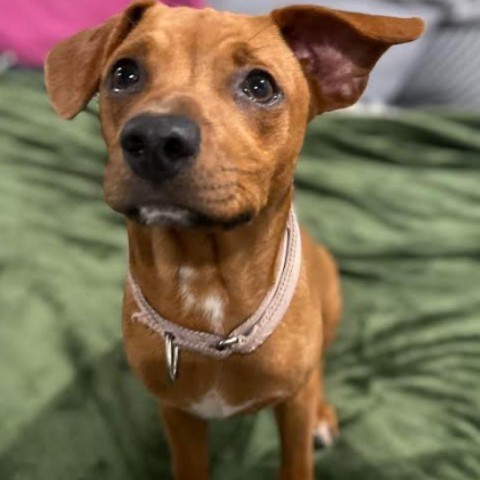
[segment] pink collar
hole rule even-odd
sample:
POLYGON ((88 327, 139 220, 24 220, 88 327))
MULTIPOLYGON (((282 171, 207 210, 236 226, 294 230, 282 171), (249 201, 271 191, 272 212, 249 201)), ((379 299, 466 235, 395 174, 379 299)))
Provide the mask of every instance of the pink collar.
POLYGON ((256 311, 226 337, 210 333, 189 329, 176 324, 164 318, 151 307, 143 295, 139 286, 130 271, 128 275, 128 283, 139 310, 132 315, 132 319, 147 326, 161 336, 165 342, 166 358, 170 378, 173 382, 177 375, 180 348, 186 350, 220 359, 225 358, 235 353, 240 354, 246 354, 254 352, 270 337, 283 318, 290 304, 296 289, 300 272, 301 260, 301 240, 298 222, 292 207, 289 217, 282 249, 281 261, 274 284, 256 311))

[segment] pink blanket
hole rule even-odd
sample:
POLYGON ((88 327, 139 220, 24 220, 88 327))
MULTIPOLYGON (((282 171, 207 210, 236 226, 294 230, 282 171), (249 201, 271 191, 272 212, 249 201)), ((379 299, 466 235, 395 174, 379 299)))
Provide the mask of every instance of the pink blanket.
MULTIPOLYGON (((15 55, 18 64, 30 66, 41 66, 47 52, 56 42, 81 30, 98 24, 122 10, 131 3, 132 0, 9 0, 2 2, 0 17, 0 52, 10 51, 15 55)), ((173 6, 184 5, 199 8, 204 6, 204 0, 163 0, 163 3, 173 6)))

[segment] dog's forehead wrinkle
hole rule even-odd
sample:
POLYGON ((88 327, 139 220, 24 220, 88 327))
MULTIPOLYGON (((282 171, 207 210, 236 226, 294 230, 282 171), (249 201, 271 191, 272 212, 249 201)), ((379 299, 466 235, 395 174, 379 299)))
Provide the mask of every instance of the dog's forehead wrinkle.
POLYGON ((176 51, 181 48, 185 50, 188 55, 197 57, 202 61, 208 56, 221 52, 223 58, 226 51, 247 50, 254 50, 259 47, 256 40, 274 26, 271 22, 267 22, 259 17, 252 17, 225 12, 221 12, 210 9, 195 10, 195 9, 176 8, 161 11, 157 18, 153 29, 157 38, 163 42, 164 36, 174 41, 176 51), (190 37, 191 41, 186 41, 190 37), (181 39, 181 42, 175 41, 181 39))

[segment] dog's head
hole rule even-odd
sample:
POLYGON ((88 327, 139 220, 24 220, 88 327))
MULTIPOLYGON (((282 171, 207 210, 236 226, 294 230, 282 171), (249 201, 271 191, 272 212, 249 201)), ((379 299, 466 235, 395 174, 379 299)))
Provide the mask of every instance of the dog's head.
POLYGON ((342 12, 314 6, 295 6, 277 10, 267 16, 252 17, 219 12, 209 9, 170 8, 151 1, 144 1, 131 6, 99 27, 84 31, 58 44, 46 60, 46 86, 55 110, 64 118, 72 118, 84 108, 94 94, 98 91, 102 129, 109 153, 104 182, 105 198, 112 208, 147 224, 168 224, 176 226, 213 225, 232 226, 249 220, 267 206, 285 196, 290 189, 296 160, 302 145, 307 123, 315 115, 355 104, 365 89, 370 71, 389 46, 415 40, 424 31, 421 20, 373 16, 342 12))

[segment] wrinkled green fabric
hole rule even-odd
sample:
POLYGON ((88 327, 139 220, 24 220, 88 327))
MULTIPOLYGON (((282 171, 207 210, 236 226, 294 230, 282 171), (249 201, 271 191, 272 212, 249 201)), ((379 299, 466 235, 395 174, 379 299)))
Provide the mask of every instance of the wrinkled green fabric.
MULTIPOLYGON (((327 380, 330 399, 339 409, 342 425, 341 438, 336 448, 316 454, 317 478, 325 480, 480 480, 480 115, 405 113, 382 118, 338 115, 329 115, 313 123, 298 170, 296 201, 300 219, 335 252, 341 266, 346 304, 340 335, 329 355, 327 380)), ((148 480, 170 478, 167 449, 158 419, 155 402, 129 371, 121 348, 120 307, 126 260, 126 239, 123 222, 102 203, 101 180, 105 157, 97 119, 92 112, 83 113, 73 122, 60 122, 49 107, 39 74, 12 72, 0 77, 0 480, 148 480)), ((258 415, 214 423, 211 432, 213 479, 273 479, 279 463, 278 439, 271 414, 267 411, 258 415)))

